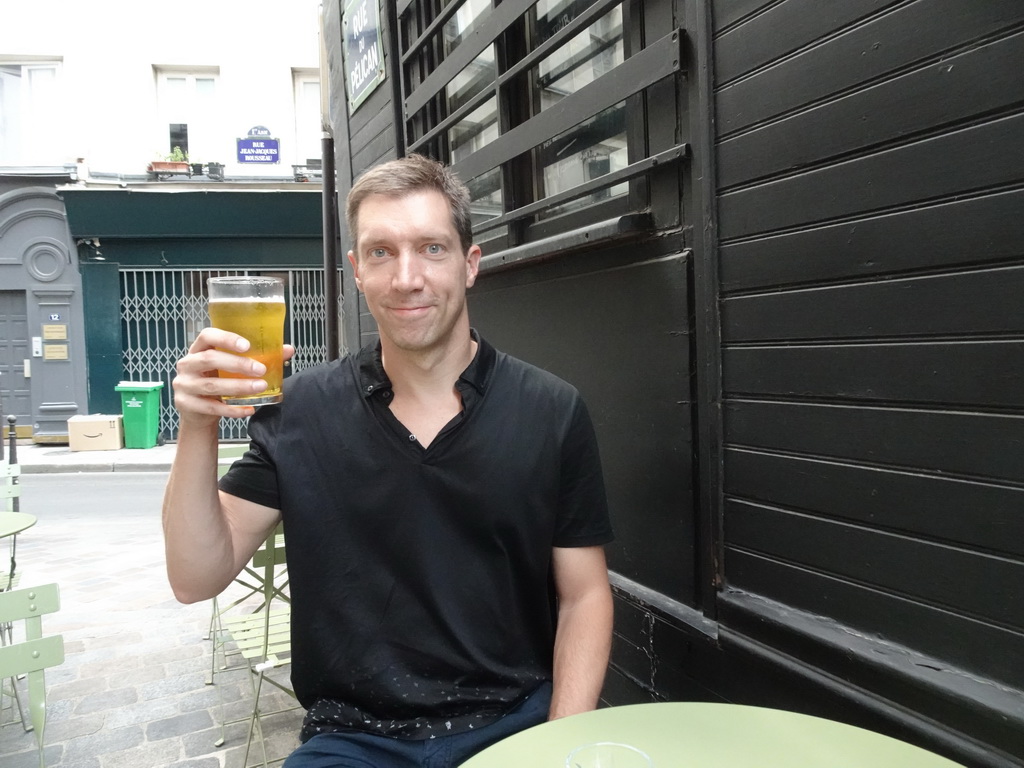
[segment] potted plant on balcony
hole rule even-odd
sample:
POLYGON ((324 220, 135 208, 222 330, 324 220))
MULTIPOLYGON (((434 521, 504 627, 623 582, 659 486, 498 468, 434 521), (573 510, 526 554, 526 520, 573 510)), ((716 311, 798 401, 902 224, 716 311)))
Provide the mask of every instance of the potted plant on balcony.
POLYGON ((183 152, 180 146, 175 146, 170 154, 166 155, 164 160, 153 160, 148 164, 147 169, 152 179, 176 174, 181 174, 190 175, 190 166, 187 155, 183 152))

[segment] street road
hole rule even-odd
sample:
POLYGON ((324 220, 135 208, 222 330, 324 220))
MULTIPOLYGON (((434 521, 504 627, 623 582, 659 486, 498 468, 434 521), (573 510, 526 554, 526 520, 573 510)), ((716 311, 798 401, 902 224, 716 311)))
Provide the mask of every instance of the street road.
POLYGON ((21 511, 35 515, 41 520, 67 520, 79 516, 93 517, 97 522, 145 518, 159 522, 162 495, 167 476, 165 472, 83 472, 63 474, 23 474, 20 479, 21 491, 21 511))
POLYGON ((134 598, 140 599, 138 605, 152 606, 173 601, 165 574, 161 524, 161 501, 167 473, 103 472, 21 475, 20 510, 36 516, 37 524, 18 536, 17 561, 23 584, 59 582, 63 595, 62 619, 79 608, 89 611, 94 610, 99 599, 109 598, 121 610, 134 598), (89 599, 79 606, 72 598, 78 589, 89 599))

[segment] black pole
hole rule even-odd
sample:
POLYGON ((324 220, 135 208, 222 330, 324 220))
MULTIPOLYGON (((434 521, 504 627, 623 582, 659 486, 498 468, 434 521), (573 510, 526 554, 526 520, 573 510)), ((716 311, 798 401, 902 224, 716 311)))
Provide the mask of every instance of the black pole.
POLYGON ((339 300, 338 259, 338 235, 339 225, 337 215, 334 146, 333 138, 325 135, 322 139, 322 190, 326 320, 325 328, 327 361, 338 359, 340 347, 338 314, 339 300))

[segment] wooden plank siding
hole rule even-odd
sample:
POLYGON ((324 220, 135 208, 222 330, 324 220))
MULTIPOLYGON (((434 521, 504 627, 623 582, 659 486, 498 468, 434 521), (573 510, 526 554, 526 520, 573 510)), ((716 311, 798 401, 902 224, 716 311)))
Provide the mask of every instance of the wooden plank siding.
MULTIPOLYGON (((606 704, 692 699, 774 706, 850 722, 925 746, 972 768, 1024 766, 1024 264, 1024 0, 629 0, 622 5, 627 59, 679 29, 678 69, 629 99, 629 162, 684 142, 687 158, 632 180, 629 196, 511 226, 512 234, 488 242, 482 269, 468 299, 473 325, 498 348, 559 375, 581 389, 597 429, 616 538, 607 549, 617 607, 612 659, 602 698, 606 704), (608 222, 634 222, 609 236, 608 222)), ((400 63, 395 16, 412 7, 405 48, 453 15, 459 3, 412 4, 379 2, 388 78, 356 111, 334 113, 350 178, 339 178, 339 199, 362 170, 401 154, 450 115, 423 90, 412 103, 427 106, 407 116, 405 98, 427 79, 439 86, 489 45, 509 46, 501 70, 529 57, 529 1, 492 2, 469 46, 448 60, 437 45, 400 63)), ((543 185, 536 157, 505 159, 505 209, 527 204, 543 185)), ((525 75, 498 88, 502 131, 524 124, 534 83, 525 75)), ((374 340, 376 328, 360 298, 358 312, 345 315, 346 339, 374 340)), ((345 86, 332 67, 334 105, 345 86)), ((424 145, 445 152, 444 138, 424 145)))
POLYGON ((564 262, 521 272, 482 274, 468 301, 474 324, 497 347, 552 372, 577 386, 589 406, 598 436, 616 539, 607 549, 611 569, 681 603, 692 602, 697 568, 691 509, 694 484, 692 473, 692 408, 687 259, 679 254, 621 266, 634 249, 610 248, 605 257, 593 251, 570 267, 564 262), (508 316, 514 306, 515 320, 508 316))
MULTIPOLYGON (((999 707, 1024 710, 1024 210, 1024 7, 1012 0, 967 4, 953 0, 724 2, 713 3, 722 362, 724 587, 731 608, 724 616, 756 637, 758 623, 740 618, 762 599, 821 618, 841 632, 906 650, 907 664, 889 677, 914 676, 916 663, 936 665, 929 694, 912 702, 918 714, 1005 751, 977 765, 1024 765, 1020 713, 1000 723, 999 707)), ((866 671, 868 658, 847 679, 899 704, 900 684, 866 671)))

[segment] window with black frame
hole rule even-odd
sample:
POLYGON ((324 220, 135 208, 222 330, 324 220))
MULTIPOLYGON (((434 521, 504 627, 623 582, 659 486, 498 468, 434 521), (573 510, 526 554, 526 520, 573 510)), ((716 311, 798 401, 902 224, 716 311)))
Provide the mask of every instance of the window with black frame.
MULTIPOLYGON (((560 135, 547 140, 536 150, 542 198, 552 196, 629 165, 626 135, 626 102, 621 101, 560 135)), ((567 96, 595 82, 624 61, 622 14, 621 6, 616 6, 539 63, 531 72, 535 111, 539 112, 555 106, 567 96)), ((572 0, 539 0, 535 7, 535 29, 541 44, 573 18, 576 7, 585 4, 572 0)), ((565 210, 584 207, 600 200, 627 193, 628 184, 620 184, 543 211, 542 217, 555 215, 565 210)))
MULTIPOLYGON (((648 206, 643 178, 656 164, 683 158, 684 145, 650 151, 646 135, 645 88, 680 71, 680 42, 677 30, 648 43, 630 24, 630 2, 605 0, 446 0, 411 0, 398 8, 406 151, 424 153, 451 162, 471 189, 475 232, 491 253, 644 211, 648 206)), ((666 119, 676 120, 674 105, 667 105, 666 119)))

